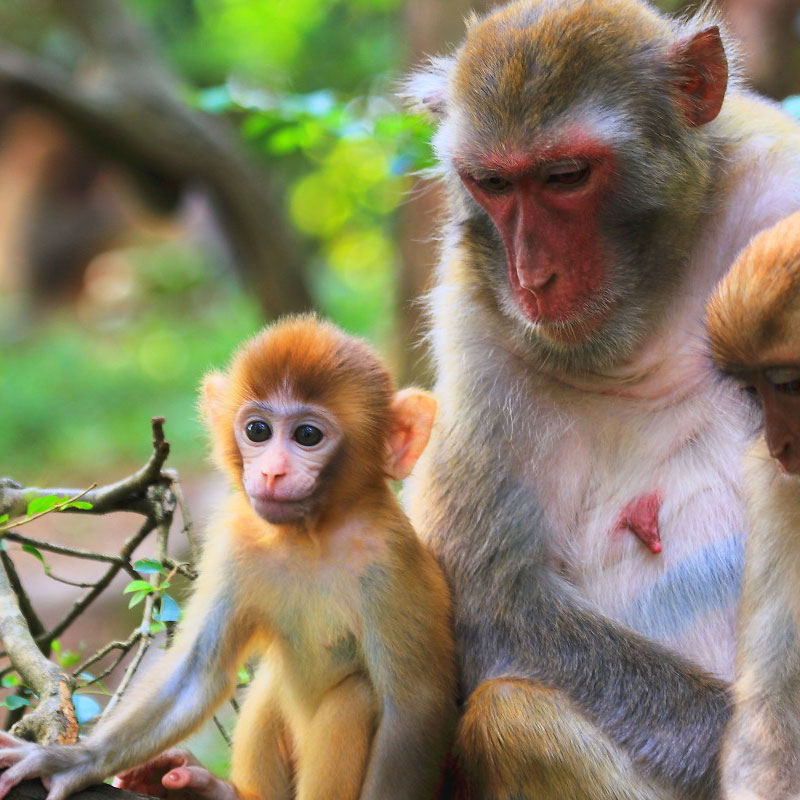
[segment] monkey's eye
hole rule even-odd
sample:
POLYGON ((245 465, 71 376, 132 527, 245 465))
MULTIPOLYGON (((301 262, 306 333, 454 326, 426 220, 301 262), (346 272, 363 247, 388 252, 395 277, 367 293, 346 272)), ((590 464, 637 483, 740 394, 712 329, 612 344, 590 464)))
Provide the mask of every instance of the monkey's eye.
POLYGON ((478 179, 473 179, 477 186, 484 191, 493 194, 502 194, 506 193, 511 189, 512 185, 510 181, 498 175, 491 175, 487 177, 478 179))
POLYGON ((793 380, 788 382, 776 384, 774 385, 775 391, 785 394, 793 395, 800 394, 800 380, 793 380))
POLYGON ((294 432, 293 437, 296 442, 302 446, 307 447, 311 447, 319 443, 323 437, 322 431, 314 426, 307 424, 299 426, 294 432))
POLYGON ((768 381, 772 384, 772 388, 779 393, 792 395, 800 393, 800 368, 793 366, 779 366, 775 367, 769 367, 764 370, 764 374, 768 381))
POLYGON ((584 184, 587 180, 590 174, 591 169, 589 164, 566 164, 554 166, 549 169, 545 179, 545 183, 556 186, 573 187, 577 187, 584 184))
POLYGON ((245 428, 245 432, 248 439, 254 442, 262 442, 271 438, 272 434, 272 429, 267 423, 261 420, 255 420, 248 423, 245 428))

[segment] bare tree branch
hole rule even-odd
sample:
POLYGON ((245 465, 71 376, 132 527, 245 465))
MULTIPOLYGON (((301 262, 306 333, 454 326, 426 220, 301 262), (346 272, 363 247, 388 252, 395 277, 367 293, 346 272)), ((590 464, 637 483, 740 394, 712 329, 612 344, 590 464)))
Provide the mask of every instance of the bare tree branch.
POLYGON ((38 707, 14 726, 13 731, 18 736, 43 743, 70 743, 77 740, 78 726, 71 700, 74 683, 71 677, 43 655, 29 630, 4 567, 0 572, 0 636, 13 665, 23 680, 40 698, 38 707))
POLYGON ((167 486, 171 479, 161 476, 161 470, 169 452, 169 445, 164 439, 163 429, 164 417, 156 417, 152 419, 154 452, 146 464, 135 473, 113 484, 89 490, 62 488, 40 488, 22 487, 14 482, 0 481, 0 514, 8 514, 11 518, 23 516, 31 499, 55 495, 68 497, 79 496, 92 505, 92 509, 65 508, 61 513, 104 514, 115 511, 128 511, 152 517, 156 514, 154 500, 147 497, 147 491, 155 481, 162 480, 167 486))

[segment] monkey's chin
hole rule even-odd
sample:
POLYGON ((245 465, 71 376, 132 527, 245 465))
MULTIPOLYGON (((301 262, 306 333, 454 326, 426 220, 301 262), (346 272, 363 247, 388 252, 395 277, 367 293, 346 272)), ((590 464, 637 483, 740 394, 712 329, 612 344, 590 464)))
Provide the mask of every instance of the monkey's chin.
POLYGON ((308 516, 311 510, 311 505, 309 497, 298 500, 284 500, 280 501, 251 495, 249 499, 252 507, 257 515, 272 525, 290 524, 300 522, 308 516))
POLYGON ((512 283, 511 287, 512 301, 518 311, 528 322, 534 326, 537 333, 555 344, 568 347, 574 345, 579 345, 592 338, 610 317, 613 309, 608 306, 581 309, 569 314, 548 316, 541 309, 534 293, 512 283))

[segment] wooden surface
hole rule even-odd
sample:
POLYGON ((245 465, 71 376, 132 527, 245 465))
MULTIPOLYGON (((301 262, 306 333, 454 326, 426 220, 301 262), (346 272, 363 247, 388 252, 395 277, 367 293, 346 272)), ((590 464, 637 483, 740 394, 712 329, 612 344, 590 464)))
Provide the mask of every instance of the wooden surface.
MULTIPOLYGON (((99 784, 72 795, 75 800, 139 800, 150 797, 118 789, 106 784, 99 784)), ((7 800, 43 800, 48 794, 39 780, 23 782, 14 788, 7 796, 7 800)))

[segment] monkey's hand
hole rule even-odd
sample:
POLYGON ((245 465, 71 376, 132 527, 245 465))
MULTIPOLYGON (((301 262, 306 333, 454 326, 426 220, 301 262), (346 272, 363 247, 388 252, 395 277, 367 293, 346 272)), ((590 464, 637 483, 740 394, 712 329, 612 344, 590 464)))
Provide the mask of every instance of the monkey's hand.
POLYGON ((169 800, 179 800, 193 798, 204 800, 239 800, 239 796, 232 785, 217 778, 200 763, 188 750, 175 748, 168 750, 143 764, 117 775, 113 782, 116 787, 169 800))
POLYGON ((0 798, 4 797, 17 783, 39 777, 48 791, 47 800, 63 800, 71 794, 87 786, 102 782, 104 776, 101 758, 82 744, 45 746, 21 740, 0 731, 0 768, 6 768, 0 777, 0 798))

